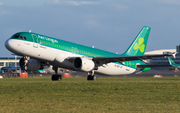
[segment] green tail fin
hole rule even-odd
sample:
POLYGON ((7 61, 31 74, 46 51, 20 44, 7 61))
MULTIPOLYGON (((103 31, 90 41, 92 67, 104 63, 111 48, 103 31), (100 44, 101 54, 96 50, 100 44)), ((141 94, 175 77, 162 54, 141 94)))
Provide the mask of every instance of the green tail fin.
POLYGON ((168 58, 170 65, 176 65, 176 64, 169 56, 168 58))
POLYGON ((145 25, 136 37, 132 43, 124 54, 126 56, 135 56, 144 55, 144 54, 146 47, 150 32, 151 28, 146 26, 145 25))

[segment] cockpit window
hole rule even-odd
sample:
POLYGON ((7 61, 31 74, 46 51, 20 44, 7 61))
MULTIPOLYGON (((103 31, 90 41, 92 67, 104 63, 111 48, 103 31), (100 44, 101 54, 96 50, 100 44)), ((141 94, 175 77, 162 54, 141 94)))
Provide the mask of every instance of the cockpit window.
POLYGON ((22 38, 24 37, 20 36, 21 39, 24 39, 22 38))
POLYGON ((26 39, 28 38, 24 37, 25 40, 28 40, 26 39))
POLYGON ((12 37, 16 39, 19 38, 24 40, 28 40, 27 39, 25 36, 15 35, 12 37))
POLYGON ((15 36, 12 37, 14 38, 19 38, 19 35, 15 35, 15 36))

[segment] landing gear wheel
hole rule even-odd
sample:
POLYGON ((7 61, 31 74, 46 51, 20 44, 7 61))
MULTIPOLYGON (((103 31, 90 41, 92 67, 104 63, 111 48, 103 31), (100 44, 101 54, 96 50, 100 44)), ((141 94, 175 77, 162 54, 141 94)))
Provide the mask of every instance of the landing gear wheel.
POLYGON ((95 82, 97 79, 96 75, 93 75, 92 77, 95 82))
POLYGON ((52 80, 53 81, 61 81, 62 79, 61 75, 58 75, 57 73, 58 67, 54 66, 53 67, 52 69, 55 71, 56 74, 54 76, 53 74, 51 78, 52 80))
POLYGON ((94 75, 88 75, 87 78, 87 80, 97 80, 97 77, 94 75))
POLYGON ((27 70, 29 68, 27 67, 29 58, 28 56, 24 56, 24 57, 20 59, 19 63, 21 68, 21 70, 27 70))
POLYGON ((53 80, 51 81, 58 81, 62 80, 62 79, 61 75, 52 75, 51 79, 53 80))
POLYGON ((57 76, 56 75, 52 75, 51 79, 53 80, 51 81, 55 81, 57 78, 57 76))
POLYGON ((24 66, 24 69, 27 70, 27 66, 24 66))
POLYGON ((57 80, 59 81, 63 80, 62 79, 61 75, 57 75, 57 80))
POLYGON ((93 80, 93 76, 92 75, 88 75, 87 78, 87 80, 93 80))

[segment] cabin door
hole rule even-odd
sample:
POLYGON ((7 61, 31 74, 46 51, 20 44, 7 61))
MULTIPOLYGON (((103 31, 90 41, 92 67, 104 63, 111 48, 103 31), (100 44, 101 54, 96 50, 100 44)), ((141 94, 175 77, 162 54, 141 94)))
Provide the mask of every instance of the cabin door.
POLYGON ((38 39, 37 35, 33 34, 31 34, 33 39, 33 47, 37 48, 38 46, 38 39))
POLYGON ((130 71, 131 62, 129 61, 127 61, 127 65, 126 70, 129 71, 130 71))

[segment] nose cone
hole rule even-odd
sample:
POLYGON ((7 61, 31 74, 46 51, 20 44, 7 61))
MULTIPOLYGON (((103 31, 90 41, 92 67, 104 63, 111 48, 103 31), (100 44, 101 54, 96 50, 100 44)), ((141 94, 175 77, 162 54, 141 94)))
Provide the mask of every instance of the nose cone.
POLYGON ((8 39, 7 41, 6 39, 5 46, 9 51, 13 52, 13 43, 12 39, 8 39))
POLYGON ((6 40, 5 45, 5 47, 9 50, 8 48, 10 47, 9 44, 9 40, 10 39, 6 40))

